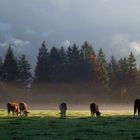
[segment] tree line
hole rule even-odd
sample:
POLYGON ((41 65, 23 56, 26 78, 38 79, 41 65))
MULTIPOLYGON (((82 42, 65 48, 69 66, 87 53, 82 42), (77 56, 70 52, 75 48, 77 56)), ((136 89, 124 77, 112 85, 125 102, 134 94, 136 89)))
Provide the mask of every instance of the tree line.
POLYGON ((31 66, 23 53, 18 59, 14 54, 13 50, 11 46, 8 47, 4 60, 0 56, 0 82, 16 82, 24 84, 31 83, 88 83, 98 83, 103 87, 107 89, 113 89, 117 87, 125 87, 134 84, 136 81, 136 77, 139 71, 137 69, 135 56, 132 52, 126 57, 121 58, 118 60, 113 56, 111 56, 110 60, 107 62, 105 54, 102 48, 96 53, 93 46, 86 41, 83 45, 79 47, 75 44, 66 48, 63 47, 59 48, 53 47, 49 50, 44 40, 38 51, 37 60, 34 72, 34 74, 31 73, 31 66))

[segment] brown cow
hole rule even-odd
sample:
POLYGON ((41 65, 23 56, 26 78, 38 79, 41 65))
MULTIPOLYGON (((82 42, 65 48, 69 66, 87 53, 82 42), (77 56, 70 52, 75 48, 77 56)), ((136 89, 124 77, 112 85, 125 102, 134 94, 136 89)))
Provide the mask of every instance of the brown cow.
POLYGON ((20 117, 23 113, 24 116, 28 116, 28 113, 30 112, 27 111, 28 107, 26 103, 22 102, 19 103, 20 117))
POLYGON ((59 105, 59 106, 61 117, 62 118, 66 117, 67 104, 63 102, 59 105))
POLYGON ((140 117, 140 99, 136 99, 134 102, 134 118, 137 111, 138 109, 138 114, 140 117))
POLYGON ((97 115, 95 116, 100 116, 101 113, 99 111, 99 106, 97 104, 93 103, 91 103, 90 106, 91 115, 94 116, 95 113, 97 115))
POLYGON ((16 113, 17 117, 19 113, 19 107, 17 103, 12 103, 14 102, 10 103, 12 102, 8 102, 7 105, 8 116, 10 116, 10 112, 12 111, 14 117, 16 113))

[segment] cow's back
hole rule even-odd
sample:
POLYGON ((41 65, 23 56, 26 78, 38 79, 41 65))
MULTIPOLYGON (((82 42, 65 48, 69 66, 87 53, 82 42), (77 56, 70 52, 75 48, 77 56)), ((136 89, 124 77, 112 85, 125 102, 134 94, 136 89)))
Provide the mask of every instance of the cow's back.
POLYGON ((136 108, 140 108, 140 99, 136 99, 134 102, 134 105, 136 108))
POLYGON ((96 104, 95 103, 91 103, 90 105, 90 109, 91 111, 95 111, 96 109, 96 104))
POLYGON ((14 113, 16 113, 18 117, 19 109, 19 107, 17 103, 9 102, 8 101, 7 106, 8 116, 12 110, 14 116, 14 113))
POLYGON ((22 110, 27 110, 27 104, 24 102, 20 102, 19 105, 19 109, 22 110))
POLYGON ((59 107, 60 110, 67 110, 67 104, 63 102, 63 103, 60 104, 59 107))

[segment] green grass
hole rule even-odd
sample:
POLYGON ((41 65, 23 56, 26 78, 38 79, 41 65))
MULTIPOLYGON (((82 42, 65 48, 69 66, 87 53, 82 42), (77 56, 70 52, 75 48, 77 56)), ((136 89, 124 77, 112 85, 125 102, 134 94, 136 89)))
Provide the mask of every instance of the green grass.
POLYGON ((104 111, 102 112, 102 116, 97 118, 97 117, 92 118, 90 117, 90 113, 87 111, 69 111, 67 112, 68 118, 64 119, 59 118, 59 112, 55 111, 45 111, 41 110, 31 111, 30 115, 28 118, 22 117, 16 118, 18 117, 7 117, 7 115, 6 111, 5 111, 0 110, 0 140, 140 140, 140 121, 139 117, 133 118, 133 112, 129 111, 104 111))

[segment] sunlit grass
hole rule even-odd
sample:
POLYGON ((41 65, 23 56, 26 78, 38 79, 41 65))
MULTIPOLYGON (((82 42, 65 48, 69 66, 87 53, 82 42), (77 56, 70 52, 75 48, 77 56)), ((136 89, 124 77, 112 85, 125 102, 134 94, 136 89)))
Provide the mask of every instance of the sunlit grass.
POLYGON ((48 110, 30 110, 30 112, 29 117, 9 117, 7 116, 7 112, 5 110, 1 110, 0 113, 0 140, 15 140, 13 139, 22 140, 102 140, 100 139, 107 140, 139 140, 140 138, 140 120, 138 117, 134 118, 133 115, 133 111, 123 111, 107 110, 101 111, 103 116, 99 117, 94 117, 92 118, 89 111, 81 111, 69 110, 67 113, 67 117, 66 119, 62 119, 61 120, 60 115, 58 110, 54 111, 48 110))
MULTIPOLYGON (((30 117, 56 117, 54 118, 60 117, 60 112, 57 110, 30 110, 29 118, 30 117)), ((117 110, 102 110, 101 112, 102 114, 100 115, 104 117, 107 116, 123 116, 128 115, 126 116, 130 115, 128 116, 132 115, 133 117, 133 111, 125 110, 117 111, 119 110, 115 111, 117 110)), ((71 110, 67 111, 67 118, 71 118, 86 117, 90 117, 90 111, 80 111, 71 110)), ((7 117, 7 111, 5 110, 0 110, 0 117, 7 117)), ((12 112, 11 115, 12 117, 12 112)))

